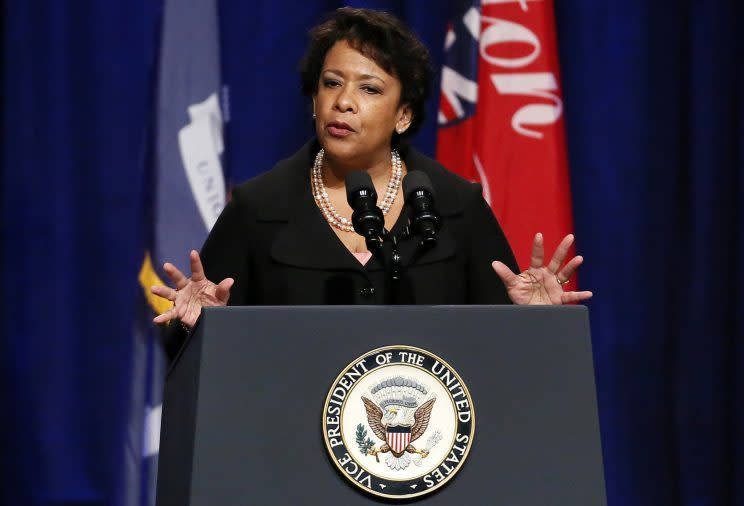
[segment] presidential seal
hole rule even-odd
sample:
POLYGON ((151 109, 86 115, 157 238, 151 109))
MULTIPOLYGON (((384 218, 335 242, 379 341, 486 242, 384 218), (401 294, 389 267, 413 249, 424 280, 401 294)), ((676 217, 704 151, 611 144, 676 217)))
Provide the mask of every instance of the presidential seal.
POLYGON ((394 499, 406 499, 430 493, 445 484, 460 470, 473 442, 475 417, 472 399, 463 381, 454 369, 442 359, 423 349, 400 345, 375 349, 352 361, 336 378, 325 400, 322 423, 325 443, 331 459, 344 477, 368 493, 394 499))

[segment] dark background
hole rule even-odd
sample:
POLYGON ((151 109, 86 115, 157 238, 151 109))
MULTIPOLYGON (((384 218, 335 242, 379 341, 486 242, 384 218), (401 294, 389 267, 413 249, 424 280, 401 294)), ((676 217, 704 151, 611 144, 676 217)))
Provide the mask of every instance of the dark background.
MULTIPOLYGON (((595 292, 590 306, 608 496, 610 505, 744 505, 744 269, 739 262, 744 245, 744 33, 742 1, 557 0, 556 8, 578 252, 586 257, 580 285, 595 292)), ((0 499, 6 504, 120 504, 124 495, 123 450, 132 380, 132 326, 140 304, 137 275, 148 233, 148 155, 161 2, 141 0, 69 2, 18 0, 3 4, 1 262, 0 445, 0 499)), ((223 78, 229 89, 226 164, 230 181, 237 182, 265 170, 298 147, 310 135, 308 102, 300 95, 296 66, 306 43, 306 30, 338 2, 220 1, 223 78)), ((448 1, 349 2, 353 5, 390 9, 409 22, 440 62, 448 1)), ((415 143, 430 154, 435 150, 435 123, 430 120, 415 143)), ((436 97, 432 99, 429 118, 435 118, 436 97)))

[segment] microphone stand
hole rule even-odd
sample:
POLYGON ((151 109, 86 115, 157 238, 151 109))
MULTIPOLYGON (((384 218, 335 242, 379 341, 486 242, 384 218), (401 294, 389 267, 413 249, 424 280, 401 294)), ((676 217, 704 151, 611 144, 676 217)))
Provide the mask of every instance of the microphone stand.
MULTIPOLYGON (((411 228, 411 220, 408 216, 408 223, 399 235, 395 235, 383 227, 380 236, 372 235, 364 235, 367 248, 378 261, 382 264, 384 272, 384 289, 385 293, 384 302, 387 305, 397 304, 399 300, 397 287, 404 274, 404 268, 399 250, 399 243, 412 239, 411 228)), ((430 234, 423 234, 419 244, 410 261, 413 264, 424 253, 437 245, 436 237, 430 234)))
MULTIPOLYGON (((398 291, 398 283, 403 275, 402 258, 398 249, 399 238, 384 227, 384 214, 377 205, 377 195, 370 177, 366 172, 351 172, 345 180, 348 203, 354 211, 352 215, 352 222, 354 230, 365 238, 366 247, 382 264, 384 271, 385 304, 393 304, 399 302, 398 291)), ((412 226, 422 238, 411 260, 412 264, 425 251, 434 247, 437 243, 437 234, 440 224, 438 214, 434 208, 433 199, 434 192, 429 177, 424 173, 415 170, 404 178, 403 187, 410 214, 404 218, 408 220, 405 228, 402 232, 400 240, 409 240, 412 236, 411 232, 412 226)))
MULTIPOLYGON (((410 222, 399 235, 393 235, 384 228, 382 237, 383 242, 376 256, 383 265, 385 274, 385 304, 398 304, 397 290, 398 282, 402 279, 404 272, 404 267, 398 247, 401 242, 409 240, 413 237, 410 230, 410 222)), ((410 261, 412 264, 424 253, 435 246, 437 242, 422 238, 415 252, 410 261)))
POLYGON ((387 306, 397 303, 396 290, 396 282, 401 278, 402 270, 401 256, 398 250, 398 237, 390 233, 387 229, 383 229, 381 238, 382 242, 377 238, 365 238, 367 248, 382 265, 384 270, 384 286, 385 298, 384 302, 387 306))

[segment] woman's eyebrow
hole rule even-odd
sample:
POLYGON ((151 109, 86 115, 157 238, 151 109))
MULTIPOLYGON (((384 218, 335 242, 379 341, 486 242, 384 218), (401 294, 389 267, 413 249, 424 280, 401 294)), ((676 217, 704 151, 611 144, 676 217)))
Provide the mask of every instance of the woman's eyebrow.
MULTIPOLYGON (((379 80, 383 85, 386 82, 380 77, 375 75, 369 74, 362 74, 357 77, 362 80, 367 79, 372 79, 379 80)), ((343 71, 335 69, 326 69, 322 72, 330 72, 335 74, 341 77, 346 77, 343 71)))

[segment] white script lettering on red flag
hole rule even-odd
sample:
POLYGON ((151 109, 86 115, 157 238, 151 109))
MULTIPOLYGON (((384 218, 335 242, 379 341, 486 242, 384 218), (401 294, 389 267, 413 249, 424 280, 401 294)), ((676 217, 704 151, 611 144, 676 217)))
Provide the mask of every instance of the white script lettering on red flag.
POLYGON ((442 72, 437 157, 445 166, 470 180, 479 182, 513 249, 521 268, 528 267, 534 233, 544 233, 546 250, 552 252, 562 237, 573 230, 570 190, 566 151, 558 56, 552 0, 484 0, 463 2, 449 25, 445 42, 445 62, 442 72))

